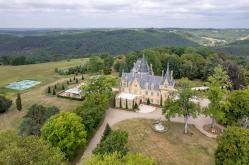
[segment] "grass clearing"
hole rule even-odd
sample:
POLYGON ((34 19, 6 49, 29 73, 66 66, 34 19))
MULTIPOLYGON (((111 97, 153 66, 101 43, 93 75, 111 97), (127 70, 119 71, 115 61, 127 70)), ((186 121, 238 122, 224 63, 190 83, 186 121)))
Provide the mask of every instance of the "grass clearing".
POLYGON ((141 152, 149 156, 152 156, 158 163, 163 165, 165 164, 169 165, 173 164, 182 165, 182 164, 187 165, 197 164, 206 165, 214 165, 214 153, 217 146, 216 140, 207 137, 200 133, 195 127, 191 125, 190 129, 193 135, 183 135, 183 124, 179 123, 166 123, 169 128, 168 132, 164 133, 157 133, 153 131, 151 127, 154 120, 138 119, 134 119, 132 120, 126 120, 114 125, 114 129, 121 129, 127 131, 129 135, 128 144, 129 149, 134 152, 141 152))
MULTIPOLYGON (((45 105, 45 106, 54 105, 58 107, 63 111, 70 111, 82 103, 79 101, 71 100, 67 99, 59 98, 55 96, 50 96, 46 93, 48 85, 54 85, 55 83, 59 83, 69 79, 69 77, 73 78, 73 75, 67 76, 57 74, 54 70, 56 68, 60 68, 78 65, 83 64, 87 59, 72 59, 74 60, 66 61, 52 62, 48 63, 28 65, 18 66, 0 66, 0 73, 1 77, 0 82, 0 94, 12 99, 13 103, 12 106, 6 113, 0 114, 0 130, 12 129, 16 129, 18 128, 23 116, 26 114, 28 108, 35 103, 45 105), (42 83, 32 88, 22 91, 20 91, 22 100, 23 110, 20 112, 16 110, 15 103, 16 94, 18 91, 5 88, 8 83, 24 79, 29 79, 41 81, 42 83)), ((79 80, 81 77, 79 74, 79 80)))

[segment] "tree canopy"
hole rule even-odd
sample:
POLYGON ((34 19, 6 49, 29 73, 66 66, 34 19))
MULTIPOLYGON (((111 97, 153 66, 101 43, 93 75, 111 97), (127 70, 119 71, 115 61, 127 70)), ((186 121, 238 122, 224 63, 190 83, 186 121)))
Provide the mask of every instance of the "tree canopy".
POLYGON ((224 130, 224 131, 218 139, 218 147, 215 154, 215 161, 217 165, 245 165, 249 164, 249 130, 245 128, 239 127, 228 127, 228 128, 224 130))
POLYGON ((34 165, 32 164, 41 165, 66 165, 64 154, 57 148, 52 147, 47 143, 38 137, 34 136, 19 136, 13 132, 1 132, 0 135, 0 164, 5 165, 34 165))
POLYGON ((223 109, 223 111, 225 114, 225 123, 229 125, 240 125, 243 118, 249 118, 249 87, 248 89, 242 90, 238 90, 232 91, 227 100, 228 102, 228 103, 227 107, 223 109))
POLYGON ((91 78, 87 81, 87 84, 83 87, 87 97, 88 94, 95 93, 107 94, 108 97, 111 97, 112 93, 112 86, 116 85, 117 83, 116 79, 111 76, 95 76, 91 78))
POLYGON ((50 143, 52 146, 60 148, 61 151, 65 153, 66 157, 71 158, 75 155, 76 152, 79 147, 83 147, 86 143, 86 138, 87 134, 84 128, 84 125, 81 124, 81 118, 74 113, 68 112, 62 112, 50 118, 45 124, 42 129, 42 138, 50 143))
POLYGON ((75 111, 74 111, 77 115, 81 117, 82 121, 82 123, 85 127, 86 132, 87 130, 88 137, 92 135, 102 119, 103 119, 106 111, 108 109, 109 101, 107 94, 95 93, 91 93, 86 96, 81 106, 77 107, 75 111))
POLYGON ((117 152, 115 152, 111 154, 105 154, 101 156, 99 155, 95 155, 91 156, 91 158, 84 164, 89 165, 126 165, 154 165, 155 163, 153 159, 144 155, 140 153, 134 154, 129 152, 128 154, 123 157, 117 152))

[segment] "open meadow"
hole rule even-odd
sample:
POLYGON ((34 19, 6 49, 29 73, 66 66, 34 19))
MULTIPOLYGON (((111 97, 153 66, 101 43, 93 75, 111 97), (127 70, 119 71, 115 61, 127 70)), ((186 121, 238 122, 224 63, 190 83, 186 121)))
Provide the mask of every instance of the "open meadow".
POLYGON ((134 119, 132 120, 126 120, 114 125, 114 129, 119 129, 127 131, 129 136, 128 139, 128 148, 133 152, 140 152, 152 157, 161 165, 191 165, 195 164, 208 165, 214 165, 214 153, 216 149, 217 144, 215 139, 209 138, 199 132, 194 126, 190 125, 190 131, 193 135, 183 135, 183 124, 177 123, 167 123, 169 130, 164 133, 157 133, 152 130, 152 126, 153 120, 139 119, 134 119))
POLYGON ((72 66, 80 65, 85 63, 86 59, 72 59, 74 60, 67 61, 51 62, 47 63, 37 64, 18 66, 0 66, 0 76, 1 74, 0 83, 0 95, 4 95, 11 99, 12 99, 13 103, 10 109, 5 113, 0 115, 0 130, 9 129, 16 129, 19 125, 22 118, 26 113, 28 108, 34 104, 50 105, 54 105, 58 107, 63 111, 69 111, 73 109, 80 104, 80 101, 76 101, 72 100, 59 98, 55 96, 49 96, 46 91, 48 86, 56 84, 64 81, 69 79, 69 77, 73 78, 73 75, 68 76, 60 75, 54 71, 56 67, 57 68, 64 68, 72 66), (18 91, 11 90, 4 87, 11 82, 22 80, 26 80, 24 79, 28 79, 41 81, 41 84, 26 90, 20 91, 22 100, 23 110, 20 112, 16 110, 15 103, 16 94, 18 91))

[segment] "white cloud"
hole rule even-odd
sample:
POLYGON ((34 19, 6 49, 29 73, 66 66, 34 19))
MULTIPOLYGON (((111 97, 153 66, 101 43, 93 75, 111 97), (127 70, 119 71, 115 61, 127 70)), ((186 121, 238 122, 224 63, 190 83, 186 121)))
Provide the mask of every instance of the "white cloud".
POLYGON ((0 27, 73 27, 171 27, 175 26, 180 27, 249 27, 248 15, 249 15, 249 0, 41 0, 37 1, 31 0, 0 0, 0 27))

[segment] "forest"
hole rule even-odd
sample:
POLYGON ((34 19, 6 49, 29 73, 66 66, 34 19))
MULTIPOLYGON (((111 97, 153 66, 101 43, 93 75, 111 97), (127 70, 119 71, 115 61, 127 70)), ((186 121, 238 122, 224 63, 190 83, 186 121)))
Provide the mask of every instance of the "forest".
POLYGON ((91 56, 92 55, 102 53, 108 53, 112 55, 120 55, 148 48, 156 48, 164 46, 198 47, 207 47, 220 53, 239 56, 247 56, 249 52, 247 48, 249 45, 248 39, 249 31, 246 29, 200 29, 157 29, 149 28, 147 29, 70 29, 72 30, 55 29, 20 31, 15 30, 11 31, 5 30, 0 30, 0 63, 7 65, 18 65, 38 63, 52 61, 57 61, 62 59, 66 59, 91 56))

